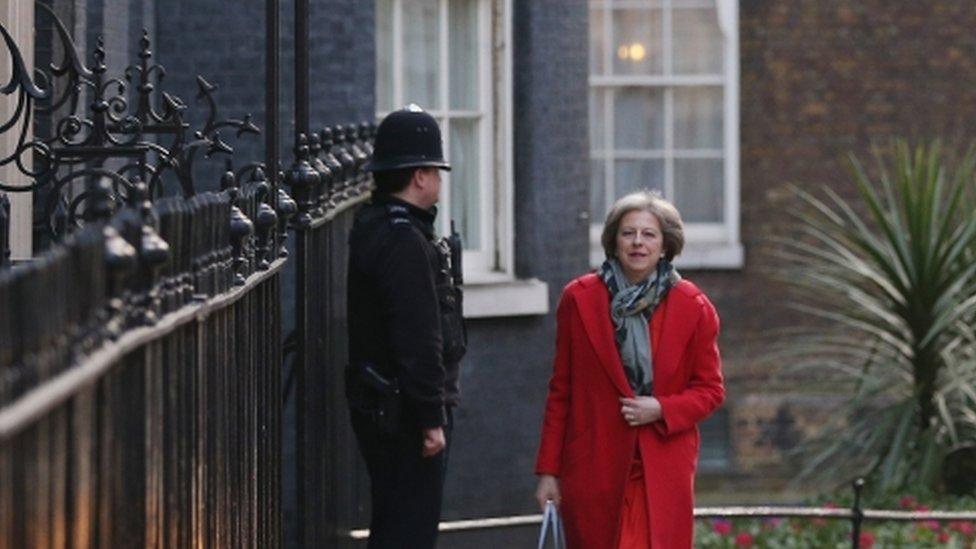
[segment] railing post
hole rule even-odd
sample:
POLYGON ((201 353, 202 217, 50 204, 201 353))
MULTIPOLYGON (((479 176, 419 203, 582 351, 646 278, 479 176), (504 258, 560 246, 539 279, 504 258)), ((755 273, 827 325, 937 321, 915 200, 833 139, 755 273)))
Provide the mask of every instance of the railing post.
POLYGON ((228 165, 228 169, 221 181, 221 189, 228 193, 231 202, 230 233, 232 252, 232 277, 234 286, 241 286, 245 284, 246 278, 245 267, 247 260, 245 248, 246 239, 254 233, 254 225, 251 219, 246 216, 237 204, 240 190, 233 172, 228 165))
MULTIPOLYGON (((277 191, 276 210, 278 217, 278 257, 283 258, 289 255, 285 244, 287 237, 287 232, 291 218, 297 213, 298 209, 297 203, 292 198, 283 188, 278 187, 277 191)), ((284 178, 280 171, 276 180, 282 182, 284 178)))
POLYGON ((11 208, 9 199, 4 193, 0 192, 0 268, 4 267, 8 260, 10 252, 9 245, 10 223, 11 216, 10 215, 11 208))
POLYGON ((859 549, 860 545, 860 540, 861 528, 864 516, 861 506, 861 498, 863 487, 865 482, 863 478, 858 478, 853 482, 854 496, 854 500, 852 510, 852 545, 853 549, 859 549))
POLYGON ((309 37, 309 0, 296 0, 295 5, 294 29, 295 33, 295 123, 295 133, 308 135, 309 131, 309 57, 308 53, 309 37))
POLYGON ((295 385, 295 416, 296 446, 295 459, 296 481, 295 485, 297 506, 299 512, 296 524, 296 535, 300 546, 313 546, 308 541, 310 537, 309 525, 305 522, 312 514, 307 499, 309 494, 303 478, 308 458, 306 454, 306 371, 308 363, 307 347, 309 274, 309 239, 313 221, 312 212, 316 204, 311 194, 321 179, 309 162, 309 149, 306 135, 298 134, 294 150, 295 162, 284 177, 284 181, 291 189, 297 209, 293 225, 296 235, 294 247, 296 252, 295 317, 295 352, 293 365, 295 385))
POLYGON ((332 127, 326 127, 321 130, 322 163, 327 168, 327 172, 323 172, 322 176, 324 181, 324 191, 329 197, 325 206, 328 209, 334 209, 337 205, 340 198, 336 190, 342 179, 342 174, 343 166, 332 152, 334 144, 334 133, 332 127))
POLYGON ((266 64, 265 117, 265 163, 268 177, 271 181, 272 193, 272 200, 277 200, 277 193, 280 181, 278 179, 279 149, 278 109, 279 95, 279 0, 266 0, 266 64))

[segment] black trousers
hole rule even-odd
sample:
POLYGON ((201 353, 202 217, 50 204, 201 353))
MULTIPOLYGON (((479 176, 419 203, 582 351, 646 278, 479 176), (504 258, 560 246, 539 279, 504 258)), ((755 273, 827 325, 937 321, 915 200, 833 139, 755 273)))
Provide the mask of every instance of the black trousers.
POLYGON ((369 549, 434 549, 436 542, 441 511, 443 490, 453 429, 453 413, 448 406, 448 424, 444 427, 446 448, 436 455, 426 458, 421 455, 423 436, 419 428, 391 435, 381 433, 368 415, 351 407, 352 425, 371 480, 371 515, 369 549))

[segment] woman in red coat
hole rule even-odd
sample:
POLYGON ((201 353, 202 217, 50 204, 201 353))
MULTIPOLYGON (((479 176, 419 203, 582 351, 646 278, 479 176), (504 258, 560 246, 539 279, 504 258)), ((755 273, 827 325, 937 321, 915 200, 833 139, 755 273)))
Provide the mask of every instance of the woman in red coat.
POLYGON ((591 549, 645 548, 664 549, 692 547, 693 531, 693 488, 699 448, 698 424, 725 400, 717 341, 719 319, 711 302, 693 283, 681 279, 670 262, 683 249, 683 224, 674 206, 653 193, 639 192, 620 198, 608 214, 601 239, 608 259, 598 272, 578 277, 565 287, 557 311, 556 357, 550 383, 536 468, 539 479, 536 496, 542 506, 548 498, 556 502, 562 514, 570 548, 591 549))

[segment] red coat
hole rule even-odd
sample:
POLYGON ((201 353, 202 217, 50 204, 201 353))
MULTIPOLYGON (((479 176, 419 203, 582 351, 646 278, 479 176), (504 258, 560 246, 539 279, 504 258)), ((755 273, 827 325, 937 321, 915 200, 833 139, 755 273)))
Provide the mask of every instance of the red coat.
POLYGON ((693 283, 683 280, 671 289, 652 317, 650 325, 653 347, 653 392, 662 405, 663 419, 634 429, 621 417, 619 396, 635 396, 628 383, 614 341, 614 334, 609 309, 609 291, 596 274, 587 274, 567 284, 557 309, 557 333, 554 369, 549 388, 535 473, 559 477, 562 500, 561 507, 569 548, 593 549, 616 548, 625 482, 637 443, 643 460, 653 549, 691 548, 693 529, 693 484, 699 449, 698 424, 725 400, 717 340, 719 321, 713 305, 693 283))

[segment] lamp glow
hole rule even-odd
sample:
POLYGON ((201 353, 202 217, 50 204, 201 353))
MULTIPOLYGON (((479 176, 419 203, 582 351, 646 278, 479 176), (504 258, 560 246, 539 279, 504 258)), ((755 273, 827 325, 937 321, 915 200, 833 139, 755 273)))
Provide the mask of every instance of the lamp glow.
POLYGON ((641 61, 645 58, 646 54, 645 47, 639 43, 635 43, 629 46, 629 51, 630 59, 634 61, 641 61))
POLYGON ((646 50, 643 44, 637 42, 630 44, 625 44, 618 47, 617 54, 619 59, 624 60, 631 60, 637 62, 643 61, 646 56, 646 50))

